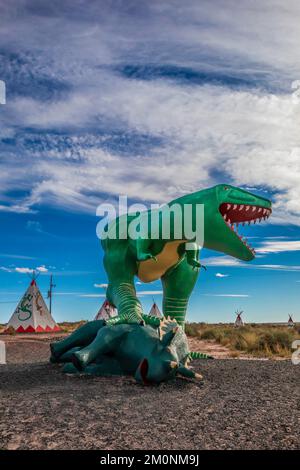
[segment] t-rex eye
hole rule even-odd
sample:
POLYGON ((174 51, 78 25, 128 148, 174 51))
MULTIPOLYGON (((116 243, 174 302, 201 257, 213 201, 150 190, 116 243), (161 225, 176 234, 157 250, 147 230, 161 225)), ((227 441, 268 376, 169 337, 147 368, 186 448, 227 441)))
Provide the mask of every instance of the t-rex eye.
POLYGON ((230 188, 228 186, 224 186, 224 190, 229 190, 230 188))

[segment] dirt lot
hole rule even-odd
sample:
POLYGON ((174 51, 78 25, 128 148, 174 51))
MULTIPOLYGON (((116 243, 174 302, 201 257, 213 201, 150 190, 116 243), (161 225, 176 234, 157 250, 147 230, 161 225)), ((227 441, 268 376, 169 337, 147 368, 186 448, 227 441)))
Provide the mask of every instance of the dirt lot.
POLYGON ((293 366, 290 361, 265 361, 226 359, 218 359, 214 361, 197 361, 193 363, 195 369, 204 375, 204 381, 199 383, 178 379, 173 382, 154 387, 142 387, 129 378, 101 378, 64 376, 59 367, 48 364, 49 335, 28 336, 6 337, 8 364, 0 366, 0 449, 7 449, 300 449, 300 366, 293 366))

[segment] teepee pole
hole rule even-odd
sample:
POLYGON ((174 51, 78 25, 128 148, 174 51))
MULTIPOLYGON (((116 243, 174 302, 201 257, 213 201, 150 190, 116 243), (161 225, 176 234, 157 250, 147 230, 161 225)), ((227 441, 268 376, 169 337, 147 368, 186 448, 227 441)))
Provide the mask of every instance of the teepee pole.
POLYGON ((48 293, 49 303, 49 308, 50 316, 52 313, 52 302, 53 288, 57 287, 56 286, 53 282, 53 276, 51 273, 50 278, 50 285, 48 293))

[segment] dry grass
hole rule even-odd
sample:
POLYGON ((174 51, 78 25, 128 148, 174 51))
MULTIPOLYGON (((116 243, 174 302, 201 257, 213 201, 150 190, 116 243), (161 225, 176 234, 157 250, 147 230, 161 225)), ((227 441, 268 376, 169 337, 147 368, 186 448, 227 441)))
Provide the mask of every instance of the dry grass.
POLYGON ((87 322, 86 320, 80 320, 82 321, 74 322, 66 322, 58 323, 58 324, 63 332, 70 333, 87 322))
POLYGON ((200 323, 190 323, 186 325, 186 333, 190 336, 196 337, 203 340, 212 340, 228 348, 232 351, 233 357, 237 357, 240 353, 244 353, 259 357, 287 357, 291 355, 291 345, 294 340, 300 338, 300 325, 290 328, 283 325, 261 324, 250 324, 236 329, 233 324, 225 324, 211 325, 200 323))

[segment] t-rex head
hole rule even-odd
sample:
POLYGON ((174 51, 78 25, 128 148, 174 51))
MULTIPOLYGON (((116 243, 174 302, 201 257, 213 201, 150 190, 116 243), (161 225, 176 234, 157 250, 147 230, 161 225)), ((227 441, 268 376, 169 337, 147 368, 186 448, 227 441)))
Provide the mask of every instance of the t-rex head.
POLYGON ((204 247, 224 253, 245 261, 251 261, 255 256, 254 249, 250 247, 249 243, 238 232, 239 225, 258 223, 268 218, 271 214, 271 201, 241 189, 225 184, 221 184, 211 188, 194 193, 180 198, 180 203, 204 204, 204 247))
POLYGON ((143 358, 138 367, 135 374, 135 377, 137 381, 144 384, 159 383, 174 378, 177 372, 179 365, 179 360, 175 350, 171 346, 172 340, 174 339, 179 327, 176 327, 166 333, 162 339, 158 339, 151 353, 148 357, 143 358))

